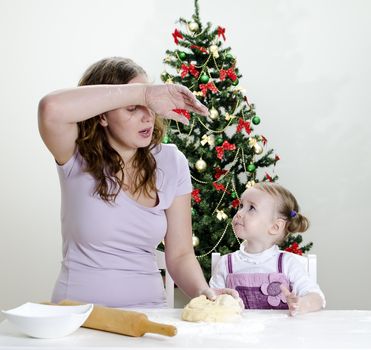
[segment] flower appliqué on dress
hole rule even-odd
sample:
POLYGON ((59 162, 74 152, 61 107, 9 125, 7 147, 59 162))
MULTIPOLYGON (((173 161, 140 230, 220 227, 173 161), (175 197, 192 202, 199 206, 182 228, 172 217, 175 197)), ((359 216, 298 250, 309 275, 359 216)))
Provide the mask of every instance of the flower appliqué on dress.
POLYGON ((261 290, 263 294, 268 296, 267 300, 269 304, 270 305, 274 307, 279 306, 280 302, 287 303, 286 299, 282 292, 280 288, 281 284, 286 287, 288 288, 284 275, 275 273, 271 273, 273 274, 269 274, 268 278, 269 282, 266 282, 261 285, 261 290))

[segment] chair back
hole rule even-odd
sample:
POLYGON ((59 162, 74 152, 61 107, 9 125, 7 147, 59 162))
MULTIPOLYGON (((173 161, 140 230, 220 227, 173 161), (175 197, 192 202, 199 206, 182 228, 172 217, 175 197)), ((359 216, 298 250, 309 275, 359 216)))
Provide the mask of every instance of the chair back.
POLYGON ((166 267, 165 254, 163 251, 156 250, 156 261, 159 269, 164 270, 165 270, 165 290, 167 303, 169 308, 174 308, 174 282, 169 273, 166 267))

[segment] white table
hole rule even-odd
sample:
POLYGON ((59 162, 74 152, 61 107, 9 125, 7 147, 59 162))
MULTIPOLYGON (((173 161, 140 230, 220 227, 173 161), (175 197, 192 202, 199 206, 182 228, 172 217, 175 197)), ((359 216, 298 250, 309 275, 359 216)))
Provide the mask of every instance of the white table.
POLYGON ((14 326, 7 321, 3 321, 0 325, 0 349, 28 349, 67 349, 72 350, 91 349, 100 350, 133 348, 138 349, 158 348, 156 349, 171 348, 193 349, 216 348, 234 348, 259 349, 263 348, 286 349, 371 349, 371 311, 335 311, 327 310, 295 317, 289 317, 286 311, 245 311, 239 321, 224 323, 188 323, 180 320, 181 309, 165 309, 159 310, 137 310, 147 314, 150 320, 175 325, 179 331, 175 337, 168 337, 151 334, 136 338, 81 328, 74 333, 66 337, 58 339, 36 339, 27 337, 18 332, 14 326))

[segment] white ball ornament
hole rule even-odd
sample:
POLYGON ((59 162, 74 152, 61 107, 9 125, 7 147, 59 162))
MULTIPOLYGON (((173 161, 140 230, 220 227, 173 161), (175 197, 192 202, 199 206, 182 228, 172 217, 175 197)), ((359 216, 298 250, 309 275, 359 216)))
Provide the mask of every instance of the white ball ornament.
POLYGON ((202 158, 200 159, 195 163, 195 167, 200 173, 205 171, 207 167, 207 165, 205 161, 202 158))
POLYGON ((209 115, 212 120, 214 120, 218 118, 219 117, 219 113, 218 110, 213 107, 212 107, 209 112, 209 115))
POLYGON ((199 238, 197 236, 193 235, 192 237, 192 241, 193 247, 195 247, 199 245, 199 238))
POLYGON ((188 25, 189 30, 192 32, 196 32, 199 30, 199 26, 198 23, 194 22, 189 22, 188 25))
POLYGON ((254 153, 259 155, 260 154, 263 152, 263 147, 257 143, 253 146, 254 150, 254 153))

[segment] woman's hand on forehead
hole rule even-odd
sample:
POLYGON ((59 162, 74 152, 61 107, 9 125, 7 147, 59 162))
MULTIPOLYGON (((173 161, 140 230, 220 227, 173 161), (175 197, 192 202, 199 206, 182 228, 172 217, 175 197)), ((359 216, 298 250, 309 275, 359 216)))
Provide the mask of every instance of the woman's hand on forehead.
POLYGON ((174 111, 175 110, 184 110, 205 116, 208 116, 208 108, 199 102, 189 89, 184 86, 175 84, 164 84, 162 85, 147 85, 145 93, 145 105, 150 109, 160 116, 168 119, 172 119, 183 123, 187 125, 189 123, 187 118, 181 113, 174 111))

